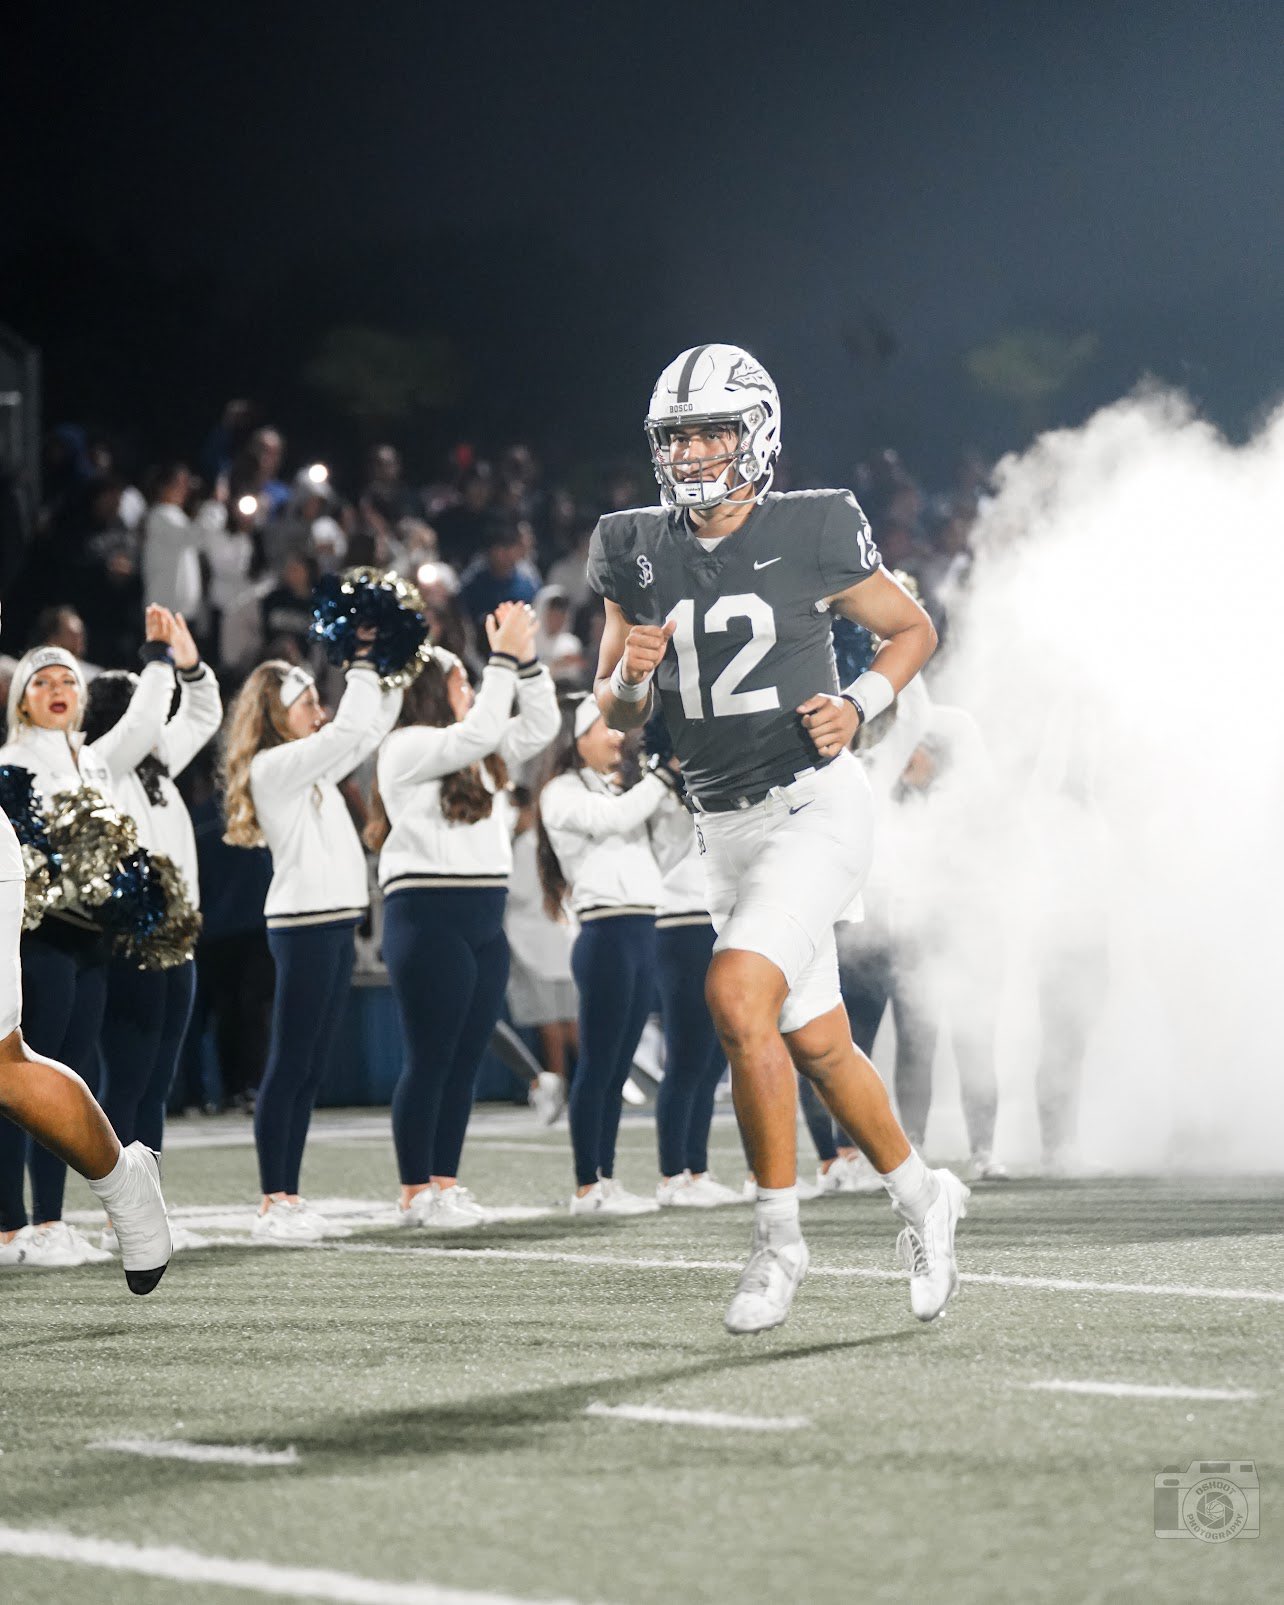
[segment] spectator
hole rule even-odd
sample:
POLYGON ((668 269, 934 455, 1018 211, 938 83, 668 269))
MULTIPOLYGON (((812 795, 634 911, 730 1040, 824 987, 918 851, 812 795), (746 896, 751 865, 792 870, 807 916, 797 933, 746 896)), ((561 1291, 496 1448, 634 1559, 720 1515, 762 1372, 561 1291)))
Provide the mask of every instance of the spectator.
POLYGON ((587 562, 589 545, 594 525, 587 521, 577 531, 572 548, 549 567, 547 583, 565 592, 573 615, 586 605, 596 600, 587 579, 587 562))
POLYGON ((477 625, 505 601, 534 602, 539 586, 523 568, 526 552, 526 537, 520 526, 508 526, 492 533, 484 553, 473 561, 461 579, 460 602, 465 612, 477 625))
POLYGON ((305 552, 314 559, 320 572, 334 572, 343 567, 348 548, 348 537, 333 515, 336 499, 328 474, 321 465, 313 465, 298 472, 288 501, 280 515, 262 530, 264 557, 272 570, 281 571, 288 553, 305 552))
POLYGON ((584 674, 585 664, 582 642, 569 628, 569 600, 564 589, 549 584, 538 593, 535 603, 538 625, 535 638, 535 649, 538 660, 549 668, 555 683, 577 684, 584 674))
POLYGON ((144 522, 142 558, 143 588, 147 601, 184 615, 190 621, 199 616, 203 598, 200 550, 204 530, 220 526, 225 515, 216 501, 203 504, 193 521, 184 509, 192 487, 192 476, 186 464, 176 461, 161 467, 152 480, 152 505, 144 522))
POLYGON ((201 552, 208 569, 208 602, 206 629, 212 659, 218 664, 239 662, 240 654, 252 652, 258 644, 258 611, 252 576, 256 554, 254 529, 258 516, 258 500, 245 485, 230 484, 225 502, 217 504, 221 517, 209 517, 202 531, 201 552), (252 600, 255 625, 248 635, 235 627, 252 600))
POLYGON ((361 513, 372 512, 388 526, 395 526, 405 519, 422 519, 424 511, 423 499, 403 483, 401 457, 395 446, 381 443, 372 449, 368 462, 368 480, 360 499, 361 513))
POLYGON ((313 617, 312 595, 316 580, 315 564, 311 558, 296 551, 287 557, 281 569, 280 584, 263 598, 260 606, 264 644, 270 654, 287 658, 291 663, 302 663, 307 657, 309 632, 313 617))
POLYGON ((77 610, 69 604, 58 604, 44 609, 36 618, 30 643, 31 649, 42 646, 58 647, 71 654, 79 663, 83 677, 87 682, 98 674, 99 667, 85 661, 87 638, 84 622, 77 610))
POLYGON ((279 477, 285 451, 285 440, 278 431, 269 426, 254 430, 237 460, 233 476, 245 481, 250 492, 259 498, 263 520, 270 520, 278 515, 289 501, 291 489, 279 477))
POLYGON ((442 558, 460 570, 485 546, 494 494, 493 475, 488 464, 478 463, 467 470, 461 484, 460 500, 440 512, 434 520, 442 558))

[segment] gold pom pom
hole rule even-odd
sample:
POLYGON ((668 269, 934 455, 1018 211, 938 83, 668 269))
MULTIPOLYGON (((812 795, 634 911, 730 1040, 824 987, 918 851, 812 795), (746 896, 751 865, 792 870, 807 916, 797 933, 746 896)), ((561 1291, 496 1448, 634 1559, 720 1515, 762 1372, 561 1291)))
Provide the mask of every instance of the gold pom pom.
POLYGON ((62 873, 50 888, 46 906, 51 910, 73 911, 89 916, 112 895, 112 880, 125 858, 138 849, 136 822, 111 807, 96 789, 86 786, 74 792, 56 794, 48 811, 48 832, 55 851, 62 856, 62 873))

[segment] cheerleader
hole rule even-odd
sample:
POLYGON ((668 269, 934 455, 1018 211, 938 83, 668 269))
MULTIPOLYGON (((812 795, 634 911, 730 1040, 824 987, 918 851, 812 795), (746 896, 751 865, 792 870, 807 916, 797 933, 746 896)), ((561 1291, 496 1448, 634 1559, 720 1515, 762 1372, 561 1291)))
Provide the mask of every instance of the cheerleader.
MULTIPOLYGON (((21 942, 25 897, 25 870, 19 841, 8 818, 0 812, 0 1113, 80 1173, 116 1220, 128 1287, 136 1294, 149 1294, 160 1281, 171 1254, 170 1228, 160 1187, 157 1160, 139 1142, 123 1148, 85 1082, 67 1067, 34 1053, 23 1040, 21 942)), ((19 1234, 19 1256, 36 1236, 29 1226, 19 1234)))
POLYGON ((653 834, 659 848, 661 829, 671 839, 676 860, 663 876, 656 916, 657 975, 665 1046, 664 1074, 655 1106, 661 1180, 656 1195, 661 1207, 711 1207, 742 1202, 742 1194, 717 1182, 708 1170, 708 1145, 717 1085, 728 1065, 705 1001, 704 986, 715 938, 692 821, 685 809, 679 808, 657 822, 653 834))
POLYGON ((593 698, 575 701, 570 736, 539 799, 541 876, 550 915, 567 900, 580 928, 571 957, 579 998, 579 1053, 568 1102, 577 1186, 570 1213, 634 1214, 656 1209, 656 1203, 626 1192, 614 1179, 615 1153, 625 1082, 656 992, 656 914, 662 876, 649 826, 662 806, 676 806, 672 772, 662 768, 646 775, 631 790, 622 791, 619 770, 624 735, 607 727, 593 698))
MULTIPOLYGON (((81 728, 87 693, 79 661, 60 647, 41 647, 28 652, 15 667, 8 700, 8 740, 0 750, 0 762, 27 769, 46 809, 59 794, 91 786, 114 805, 114 777, 129 772, 157 743, 170 707, 174 682, 168 651, 176 621, 164 608, 146 609, 144 668, 126 716, 98 740, 87 744, 81 728)), ((26 1035, 34 1050, 64 1063, 84 1079, 96 1078, 96 1054, 106 998, 108 939, 87 911, 72 909, 53 912, 20 940, 26 1035)), ((67 1164, 12 1123, 0 1118, 0 1265, 66 1266, 111 1259, 61 1219, 67 1164), (24 1160, 31 1176, 35 1230, 31 1232, 23 1195, 24 1160)))
POLYGON ((328 1233, 325 1221, 299 1198, 299 1177, 310 1117, 346 1002, 354 960, 354 930, 369 908, 366 865, 361 843, 338 784, 378 747, 401 711, 401 691, 383 691, 373 667, 365 661, 374 632, 365 630, 333 722, 328 722, 309 671, 272 659, 253 670, 232 707, 224 758, 226 841, 235 846, 270 848, 274 871, 265 902, 268 940, 276 971, 269 1059, 255 1107, 255 1135, 263 1199, 253 1233, 266 1241, 316 1241, 328 1233))
MULTIPOLYGON (((138 1139, 157 1153, 162 1149, 165 1106, 192 1010, 195 987, 195 966, 191 959, 166 969, 141 969, 135 959, 116 957, 109 966, 107 1000, 101 1038, 104 1075, 99 1095, 109 1120, 124 1144, 138 1139)), ((179 870, 191 906, 199 906, 196 845, 190 816, 173 780, 215 736, 223 713, 216 675, 200 661, 196 645, 181 614, 176 616, 171 641, 179 692, 178 708, 160 733, 160 739, 135 767, 113 776, 115 803, 137 823, 140 845, 170 858, 179 870)), ((139 686, 136 675, 107 671, 96 677, 89 689, 85 724, 87 741, 94 744, 125 717, 139 686)), ((189 1235, 176 1246, 198 1246, 189 1235)), ((103 1246, 116 1246, 109 1231, 103 1246)))
POLYGON ((401 1023, 404 1066, 392 1100, 392 1125, 401 1185, 400 1220, 405 1225, 452 1229, 476 1226, 485 1217, 457 1176, 478 1067, 501 1012, 509 973, 509 951, 503 923, 512 855, 513 809, 507 788, 509 769, 543 751, 556 737, 560 720, 551 676, 534 658, 535 615, 526 604, 508 603, 485 622, 491 655, 475 698, 462 662, 440 647, 407 692, 399 724, 380 748, 367 844, 379 851, 379 880, 385 896, 382 946, 401 1023))

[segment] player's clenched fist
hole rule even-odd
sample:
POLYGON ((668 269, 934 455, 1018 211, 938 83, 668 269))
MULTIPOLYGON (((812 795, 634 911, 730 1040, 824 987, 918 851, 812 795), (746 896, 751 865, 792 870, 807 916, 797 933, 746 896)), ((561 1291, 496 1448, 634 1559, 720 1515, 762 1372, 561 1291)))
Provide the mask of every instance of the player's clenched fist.
POLYGON ((857 732, 860 716, 853 702, 843 697, 829 694, 817 694, 805 702, 796 710, 802 718, 804 726, 821 758, 831 758, 848 746, 857 732))
POLYGON ((653 673, 665 655, 669 641, 677 625, 670 620, 662 626, 634 625, 629 630, 620 664, 620 676, 628 684, 639 684, 653 673))

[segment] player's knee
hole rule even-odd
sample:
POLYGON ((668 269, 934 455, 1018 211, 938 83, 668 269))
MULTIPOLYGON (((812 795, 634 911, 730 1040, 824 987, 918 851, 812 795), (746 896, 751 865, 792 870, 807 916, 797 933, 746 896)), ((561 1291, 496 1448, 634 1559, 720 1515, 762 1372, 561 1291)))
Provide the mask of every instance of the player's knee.
POLYGON ((715 953, 706 976, 705 994, 710 1013, 724 1045, 729 1049, 749 1045, 775 1031, 786 988, 783 978, 772 964, 757 954, 738 951, 715 953))
POLYGON ((840 1006, 810 1021, 786 1037, 789 1052, 799 1073, 818 1086, 824 1086, 834 1075, 849 1067, 856 1056, 845 1011, 840 1006))

